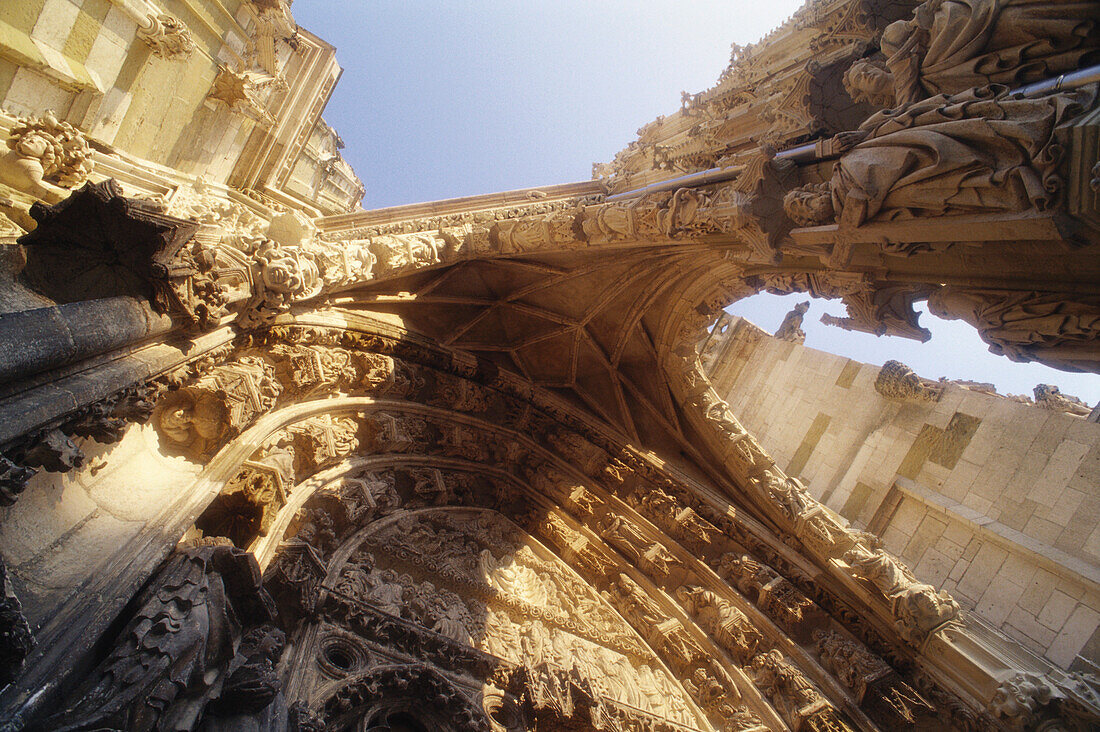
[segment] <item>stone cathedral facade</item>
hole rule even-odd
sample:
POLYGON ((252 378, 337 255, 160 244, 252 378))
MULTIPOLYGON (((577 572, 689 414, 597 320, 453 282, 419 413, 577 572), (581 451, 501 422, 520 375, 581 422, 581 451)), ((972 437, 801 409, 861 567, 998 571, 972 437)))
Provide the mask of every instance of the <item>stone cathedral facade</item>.
MULTIPOLYGON (((0 290, 0 726, 3 730, 408 731, 835 732, 861 730, 1090 730, 1100 725, 1100 683, 1017 644, 928 582, 782 470, 708 381, 699 348, 724 305, 761 291, 843 299, 846 328, 927 340, 912 303, 973 325, 996 354, 1073 371, 1100 372, 1100 73, 1100 6, 1093 0, 813 0, 757 45, 737 48, 716 84, 650 124, 590 181, 368 211, 358 209, 364 188, 339 153, 342 141, 320 116, 339 75, 334 48, 295 24, 286 0, 17 0, 0 4, 0 228, 3 268, 0 290)), ((900 373, 896 390, 923 387, 900 373)))

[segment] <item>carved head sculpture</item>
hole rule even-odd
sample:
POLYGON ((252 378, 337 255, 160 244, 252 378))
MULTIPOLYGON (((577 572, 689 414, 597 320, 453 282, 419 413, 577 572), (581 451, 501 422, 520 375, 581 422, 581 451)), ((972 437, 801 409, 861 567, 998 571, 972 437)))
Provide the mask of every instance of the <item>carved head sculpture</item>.
POLYGON ((229 412, 225 402, 205 390, 191 389, 182 389, 166 395, 157 407, 156 414, 156 422, 160 432, 172 442, 182 446, 191 446, 201 450, 206 442, 219 439, 229 427, 229 412))
POLYGON ((306 253, 286 248, 274 241, 266 240, 256 252, 256 259, 260 266, 259 277, 264 288, 287 299, 293 298, 300 299, 311 297, 319 292, 322 282, 318 266, 306 253))
POLYGON ((893 77, 883 64, 867 59, 859 59, 852 64, 843 76, 842 82, 850 97, 856 102, 865 102, 877 107, 892 107, 895 102, 893 77))
POLYGON ((1051 688, 1040 678, 1031 674, 1019 673, 1001 683, 989 704, 990 710, 997 716, 1021 727, 1027 724, 1034 713, 1051 700, 1051 688))
POLYGON ((789 218, 798 225, 804 227, 822 225, 832 223, 836 218, 828 183, 812 183, 793 189, 786 194, 783 201, 784 210, 789 218))
POLYGON ((950 286, 944 286, 929 295, 927 302, 929 311, 932 315, 944 319, 961 319, 970 323, 981 323, 981 315, 986 306, 986 302, 979 296, 973 295, 962 289, 950 286))

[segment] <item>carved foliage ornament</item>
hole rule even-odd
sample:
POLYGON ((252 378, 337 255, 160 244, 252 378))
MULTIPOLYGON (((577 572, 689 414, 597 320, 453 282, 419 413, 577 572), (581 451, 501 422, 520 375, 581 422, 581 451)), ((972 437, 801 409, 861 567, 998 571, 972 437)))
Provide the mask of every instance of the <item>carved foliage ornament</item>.
POLYGON ((140 26, 137 31, 138 37, 149 46, 153 54, 163 59, 187 59, 193 51, 195 46, 191 33, 185 24, 175 17, 165 13, 148 16, 144 25, 140 26))

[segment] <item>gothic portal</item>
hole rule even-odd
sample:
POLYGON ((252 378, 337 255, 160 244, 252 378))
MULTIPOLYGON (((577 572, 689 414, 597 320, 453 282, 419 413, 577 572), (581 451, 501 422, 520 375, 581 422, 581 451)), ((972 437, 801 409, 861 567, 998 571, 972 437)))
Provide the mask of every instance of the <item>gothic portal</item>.
MULTIPOLYGON (((761 291, 843 299, 849 314, 838 327, 927 340, 912 304, 971 324, 996 354, 1073 371, 1100 372, 1099 7, 1095 0, 812 0, 759 44, 738 48, 716 84, 654 122, 588 181, 364 212, 362 184, 338 153, 343 141, 319 116, 340 73, 332 46, 296 25, 285 0, 25 0, 0 7, 0 242, 4 250, 0 334, 0 714, 3 730, 410 731, 626 730, 660 732, 1095 729, 1100 723, 1098 681, 1011 638, 903 563, 781 469, 710 383, 699 358, 708 329, 728 303, 761 291)), ((1093 625, 1054 633, 1047 645, 1087 664, 1099 662, 1087 640, 1100 622, 1100 573, 1085 561, 1080 603, 1093 625)), ((882 392, 918 401, 937 387, 895 367, 882 392)), ((797 340, 801 312, 785 324, 782 337, 797 340)))

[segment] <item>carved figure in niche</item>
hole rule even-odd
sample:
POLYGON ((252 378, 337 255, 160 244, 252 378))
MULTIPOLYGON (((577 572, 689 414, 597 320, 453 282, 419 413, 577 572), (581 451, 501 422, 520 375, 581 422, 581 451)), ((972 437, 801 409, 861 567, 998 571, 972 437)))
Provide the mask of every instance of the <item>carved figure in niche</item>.
POLYGON ((69 123, 59 121, 52 112, 48 112, 40 119, 21 119, 11 129, 7 143, 8 151, 0 156, 0 183, 20 192, 50 203, 57 203, 70 194, 71 190, 84 184, 93 168, 91 157, 92 152, 82 134, 69 123))
POLYGON ((365 438, 362 442, 365 449, 377 452, 405 452, 428 439, 428 423, 419 417, 402 415, 396 416, 382 412, 374 412, 364 423, 362 431, 365 438))
POLYGON ((808 491, 797 479, 784 476, 771 470, 764 470, 762 477, 757 481, 766 489, 767 493, 780 507, 789 518, 795 519, 817 504, 808 491))
POLYGON ((650 598, 645 592, 635 581, 625 574, 619 574, 617 579, 610 583, 607 599, 626 617, 635 628, 653 628, 667 621, 668 617, 656 602, 650 598))
POLYGON ((995 83, 1016 86, 1049 78, 1096 63, 1100 58, 1100 3, 1090 0, 929 0, 918 6, 911 19, 892 22, 883 32, 879 45, 886 58, 885 65, 866 60, 857 61, 844 76, 844 84, 853 99, 886 107, 905 106, 936 94, 952 94, 995 83))
POLYGON ((722 669, 715 664, 711 663, 706 666, 701 666, 693 670, 689 679, 685 679, 683 683, 689 692, 702 707, 718 717, 725 719, 733 716, 736 712, 736 704, 740 698, 735 686, 722 669), (721 680, 727 681, 724 685, 721 680))
POLYGON ((798 304, 787 314, 779 327, 774 334, 775 339, 799 343, 805 342, 806 335, 801 327, 804 316, 810 305, 809 301, 805 301, 798 304))
POLYGON ((834 630, 818 629, 813 632, 816 649, 824 665, 838 677, 844 685, 856 692, 857 698, 861 700, 868 684, 891 673, 892 669, 882 660, 855 641, 844 637, 834 630))
POLYGON ((268 621, 274 606, 262 586, 255 557, 228 545, 207 545, 181 550, 172 555, 136 599, 136 613, 117 637, 109 653, 74 693, 63 711, 46 720, 43 727, 57 732, 104 728, 145 732, 168 729, 194 729, 207 703, 219 693, 245 627, 268 621))
POLYGON ((431 630, 447 637, 461 644, 473 646, 473 639, 468 626, 471 622, 468 609, 462 601, 455 593, 442 589, 438 589, 430 582, 423 582, 416 586, 414 597, 410 601, 413 610, 420 618, 423 625, 431 630))
POLYGON ((751 624, 745 615, 728 601, 711 591, 699 586, 687 585, 676 589, 676 595, 704 629, 715 637, 740 663, 746 663, 754 654, 763 637, 751 624))
POLYGON ((395 487, 395 479, 392 473, 378 474, 369 472, 362 474, 345 477, 337 490, 337 494, 344 508, 349 522, 358 525, 368 519, 397 507, 402 503, 395 487))
MULTIPOLYGON (((831 204, 842 226, 858 226, 868 221, 883 221, 951 215, 1047 210, 1057 203, 1063 184, 1058 168, 1068 141, 1064 123, 1092 105, 1094 93, 1084 89, 1033 99, 1011 98, 1003 87, 991 87, 929 98, 899 110, 876 113, 860 126, 864 139, 842 155, 830 181, 831 204)), ((806 205, 822 213, 828 209, 823 203, 806 205)))
POLYGON ((881 549, 871 550, 858 544, 844 555, 844 561, 849 564, 853 575, 874 585, 885 597, 891 601, 899 634, 914 645, 921 645, 930 634, 937 631, 958 617, 959 605, 944 591, 936 592, 933 586, 917 582, 911 572, 881 549))
POLYGON ((253 459, 246 461, 239 472, 225 484, 222 490, 196 521, 196 526, 207 536, 221 536, 229 538, 237 547, 246 548, 258 537, 267 535, 286 499, 287 494, 294 481, 293 453, 287 439, 277 437, 275 442, 261 448, 253 459))
POLYGON ((788 661, 779 650, 772 650, 756 656, 747 669, 753 681, 766 695, 784 719, 794 730, 798 730, 806 717, 828 706, 828 702, 816 689, 803 673, 788 661))
POLYGON ((739 557, 729 552, 719 560, 718 565, 721 574, 725 576, 781 627, 800 642, 807 642, 813 629, 826 622, 827 616, 823 610, 801 592, 788 580, 782 577, 771 568, 746 555, 739 557))
POLYGON ((484 636, 480 644, 481 649, 499 658, 514 662, 518 662, 521 657, 520 647, 521 641, 519 626, 512 622, 506 614, 489 610, 486 620, 486 628, 484 636))
POLYGON ((422 468, 410 472, 409 474, 413 481, 413 492, 417 499, 429 505, 448 505, 454 502, 454 496, 439 470, 431 468, 422 468))
POLYGON ((991 352, 1021 362, 1036 360, 1070 371, 1100 371, 1100 351, 1096 345, 1100 335, 1100 298, 1082 295, 1070 300, 1064 294, 1052 293, 973 289, 944 285, 928 297, 929 312, 940 318, 963 320, 977 329, 991 352))

